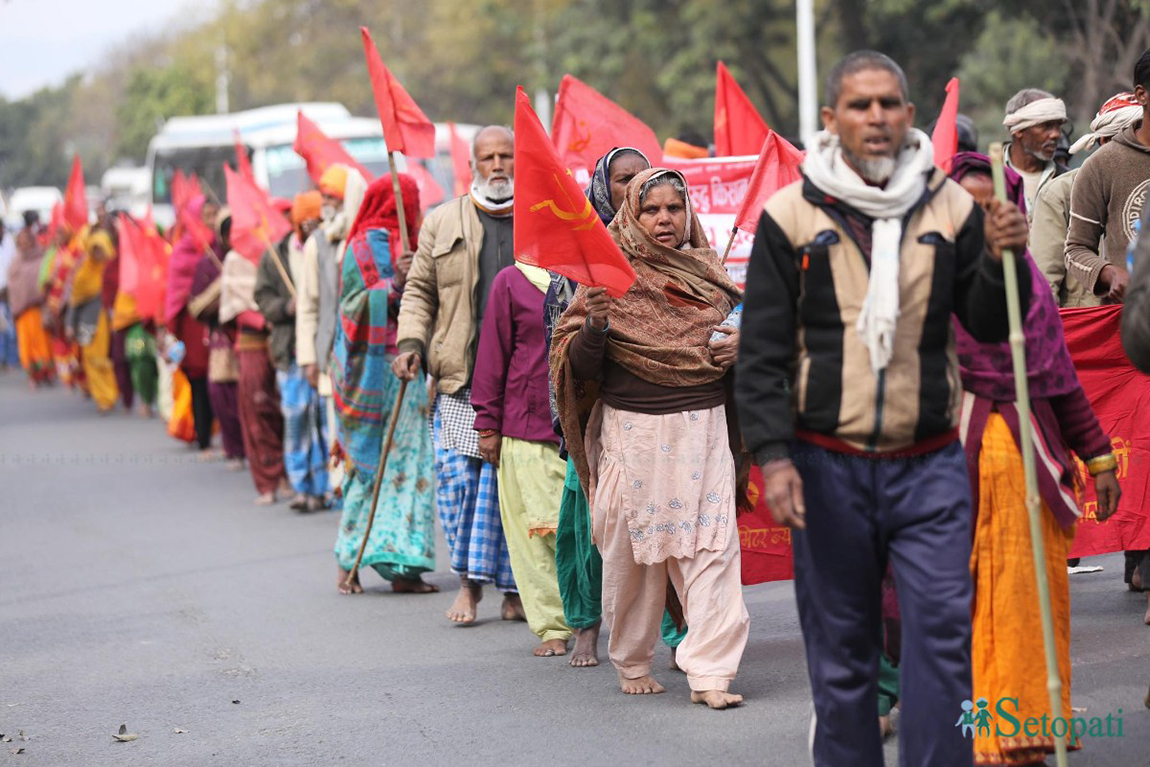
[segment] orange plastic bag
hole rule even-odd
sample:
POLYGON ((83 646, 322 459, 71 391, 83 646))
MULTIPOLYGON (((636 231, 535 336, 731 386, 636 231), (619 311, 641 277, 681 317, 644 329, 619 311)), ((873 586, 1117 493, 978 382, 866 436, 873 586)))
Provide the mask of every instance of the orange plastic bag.
POLYGON ((195 429, 192 408, 192 397, 190 385, 187 378, 183 372, 177 369, 173 375, 172 386, 173 406, 171 418, 169 419, 167 428, 169 435, 188 443, 195 441, 195 429))

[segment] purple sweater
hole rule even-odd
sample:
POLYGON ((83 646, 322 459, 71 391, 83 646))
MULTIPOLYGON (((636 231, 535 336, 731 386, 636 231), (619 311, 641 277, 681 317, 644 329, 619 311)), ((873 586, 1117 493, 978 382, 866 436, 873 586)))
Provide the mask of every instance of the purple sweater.
POLYGON ((518 268, 512 266, 499 271, 492 284, 482 325, 471 389, 471 401, 476 413, 474 428, 478 430, 494 429, 504 436, 530 441, 560 443, 553 429, 549 405, 547 352, 544 334, 543 315, 544 293, 532 284, 518 268))

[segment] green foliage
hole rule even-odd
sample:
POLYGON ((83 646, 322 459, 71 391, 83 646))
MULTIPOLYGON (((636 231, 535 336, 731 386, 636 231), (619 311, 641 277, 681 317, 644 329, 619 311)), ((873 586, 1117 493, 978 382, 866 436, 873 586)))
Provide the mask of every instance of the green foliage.
POLYGON ((995 140, 1010 140, 1001 124, 1006 102, 1018 91, 1025 87, 1034 87, 1056 93, 1063 93, 1071 67, 1060 44, 1055 40, 1042 34, 1037 22, 1029 17, 1010 19, 1004 17, 999 10, 988 15, 986 26, 969 53, 962 59, 958 75, 962 81, 961 110, 972 118, 979 130, 981 146, 995 140))
POLYGON ((116 139, 117 154, 122 158, 130 158, 138 162, 143 162, 149 141, 163 121, 172 116, 202 114, 209 112, 212 106, 211 91, 202 73, 195 73, 182 66, 174 64, 160 69, 137 67, 130 72, 122 99, 116 109, 117 134, 116 139))

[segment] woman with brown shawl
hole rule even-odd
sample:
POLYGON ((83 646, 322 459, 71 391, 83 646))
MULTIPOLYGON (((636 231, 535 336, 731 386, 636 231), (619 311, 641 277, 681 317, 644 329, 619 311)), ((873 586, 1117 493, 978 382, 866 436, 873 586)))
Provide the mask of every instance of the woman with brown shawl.
POLYGON ((677 664, 688 676, 694 702, 720 709, 743 701, 729 693, 748 635, 748 615, 741 595, 739 545, 735 521, 736 481, 727 414, 727 374, 735 359, 738 334, 725 326, 718 342, 711 336, 742 298, 711 248, 691 207, 683 176, 674 170, 650 169, 634 177, 609 231, 638 274, 635 283, 625 296, 613 302, 602 289, 580 288, 553 335, 550 367, 559 413, 570 453, 589 495, 592 535, 603 556, 603 613, 610 630, 609 654, 625 694, 661 693, 665 689, 649 676, 670 579, 690 630, 678 649, 677 664))

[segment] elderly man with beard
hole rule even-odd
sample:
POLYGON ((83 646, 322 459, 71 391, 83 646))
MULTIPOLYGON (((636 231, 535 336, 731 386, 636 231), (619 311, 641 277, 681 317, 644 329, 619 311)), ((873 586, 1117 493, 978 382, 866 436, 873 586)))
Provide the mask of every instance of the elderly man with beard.
POLYGON ((471 404, 471 385, 478 343, 491 287, 500 271, 514 264, 512 217, 514 164, 512 131, 502 126, 488 126, 477 132, 472 147, 472 183, 469 193, 441 205, 427 217, 420 232, 419 245, 408 276, 399 315, 394 373, 402 379, 413 380, 422 364, 438 385, 434 419, 438 511, 451 554, 451 570, 461 577, 461 588, 446 617, 460 624, 474 623, 484 583, 492 582, 506 595, 500 613, 505 620, 526 620, 515 583, 500 518, 495 465, 482 459, 485 452, 491 456, 498 433, 474 430, 476 413, 471 404))
MULTIPOLYGON (((777 521, 793 529, 796 594, 814 700, 813 754, 815 765, 883 765, 881 736, 873 721, 878 707, 882 579, 890 562, 900 597, 903 722, 900 749, 903 765, 971 765, 972 745, 953 724, 957 705, 971 697, 971 486, 958 428, 961 393, 951 325, 953 315, 978 341, 1005 341, 1008 330, 1000 252, 1026 246, 1027 219, 1014 204, 995 201, 984 211, 934 164, 930 139, 912 126, 914 113, 902 68, 883 54, 861 50, 840 61, 830 73, 821 114, 825 129, 813 141, 802 166, 803 178, 771 197, 761 217, 749 266, 735 393, 745 442, 763 471, 764 494, 777 521)), ((1029 287, 1030 276, 1023 261, 1018 283, 1029 287)), ((1029 304, 1029 288, 1021 294, 1024 313, 1029 304)))
POLYGON ((1032 212, 1039 194, 1050 181, 1066 170, 1053 162, 1063 126, 1067 119, 1066 109, 1062 100, 1043 90, 1028 88, 1018 92, 1007 102, 1003 124, 1011 133, 1012 139, 1004 148, 1005 164, 1017 172, 1024 180, 1024 193, 1028 214, 1032 212))

